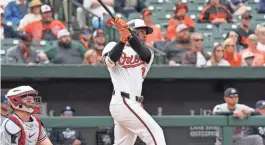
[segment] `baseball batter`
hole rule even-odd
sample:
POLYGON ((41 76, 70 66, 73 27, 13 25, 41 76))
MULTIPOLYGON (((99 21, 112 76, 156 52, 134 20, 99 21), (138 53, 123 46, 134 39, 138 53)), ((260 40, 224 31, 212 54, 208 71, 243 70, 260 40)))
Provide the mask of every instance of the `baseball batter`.
POLYGON ((8 115, 8 116, 3 122, 0 129, 0 134, 1 138, 0 145, 52 145, 51 141, 48 138, 40 120, 37 116, 33 114, 38 113, 39 109, 39 107, 35 104, 34 97, 37 96, 37 91, 32 88, 33 87, 27 86, 20 86, 9 90, 6 96, 9 104, 11 105, 13 109, 13 113, 8 115))
POLYGON ((143 97, 141 95, 143 82, 150 68, 153 61, 154 55, 153 51, 147 48, 144 44, 146 35, 153 33, 153 29, 145 24, 143 20, 139 19, 136 19, 126 23, 121 19, 115 17, 114 23, 119 31, 120 35, 120 39, 119 43, 111 42, 106 45, 103 51, 103 60, 108 68, 114 88, 112 97, 109 108, 115 124, 114 135, 115 133, 115 145, 134 145, 134 144, 138 135, 147 145, 166 145, 166 144, 162 128, 158 125, 152 117, 146 112, 142 106, 143 97), (135 30, 131 33, 128 29, 130 24, 132 24, 135 30))

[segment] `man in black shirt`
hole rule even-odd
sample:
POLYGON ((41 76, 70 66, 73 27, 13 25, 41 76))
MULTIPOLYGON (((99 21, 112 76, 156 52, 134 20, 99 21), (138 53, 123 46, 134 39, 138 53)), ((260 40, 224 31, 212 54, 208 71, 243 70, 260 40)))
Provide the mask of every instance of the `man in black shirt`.
POLYGON ((236 32, 238 33, 240 42, 239 43, 245 48, 249 47, 248 46, 248 44, 247 40, 248 36, 255 33, 254 30, 253 30, 250 28, 252 16, 251 15, 249 12, 246 12, 240 16, 241 21, 240 19, 240 21, 241 25, 237 28, 236 32))

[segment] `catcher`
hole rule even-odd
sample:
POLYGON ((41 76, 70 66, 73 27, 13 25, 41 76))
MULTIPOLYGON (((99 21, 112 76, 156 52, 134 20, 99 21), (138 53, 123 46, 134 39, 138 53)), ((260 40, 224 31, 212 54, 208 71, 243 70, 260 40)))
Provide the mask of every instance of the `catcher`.
POLYGON ((42 123, 38 117, 33 114, 35 114, 39 112, 39 106, 37 106, 34 99, 38 94, 38 92, 31 87, 29 86, 21 86, 12 89, 8 91, 6 97, 13 110, 13 112, 7 116, 7 117, 3 122, 0 129, 0 134, 1 138, 0 145, 52 145, 51 141, 49 139, 46 134, 45 130, 43 127, 42 123))

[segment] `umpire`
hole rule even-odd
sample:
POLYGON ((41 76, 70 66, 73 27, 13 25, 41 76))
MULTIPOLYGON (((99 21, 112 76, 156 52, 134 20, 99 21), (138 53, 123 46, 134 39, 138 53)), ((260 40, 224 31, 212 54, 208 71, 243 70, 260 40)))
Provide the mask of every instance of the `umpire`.
MULTIPOLYGON (((260 135, 263 139, 264 145, 265 145, 265 126, 261 127, 263 126, 257 126, 253 127, 247 127, 245 131, 245 134, 248 135, 260 135)), ((261 100, 256 103, 256 107, 255 107, 258 114, 259 115, 265 116, 265 100, 261 100)))

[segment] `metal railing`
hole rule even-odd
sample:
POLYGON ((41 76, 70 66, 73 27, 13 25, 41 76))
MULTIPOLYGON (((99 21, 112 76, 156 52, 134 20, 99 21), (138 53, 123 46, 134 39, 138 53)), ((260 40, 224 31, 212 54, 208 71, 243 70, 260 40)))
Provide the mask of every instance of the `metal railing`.
MULTIPOLYGON (((179 116, 153 116, 154 118, 158 123, 161 127, 174 127, 197 126, 221 126, 223 130, 223 145, 232 145, 232 128, 235 126, 265 126, 265 117, 261 116, 251 116, 246 119, 242 120, 237 119, 232 116, 185 116, 181 115, 179 116)), ((80 117, 63 118, 59 117, 41 117, 42 120, 46 127, 81 127, 83 128, 96 127, 113 126, 113 121, 111 117, 109 116, 86 116, 82 117, 78 116, 80 117)))

